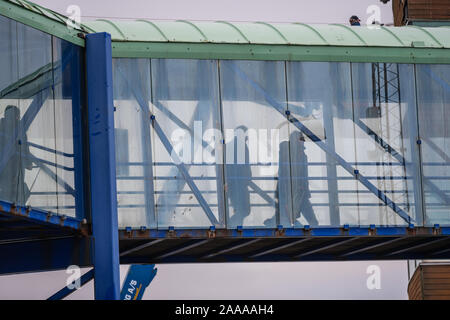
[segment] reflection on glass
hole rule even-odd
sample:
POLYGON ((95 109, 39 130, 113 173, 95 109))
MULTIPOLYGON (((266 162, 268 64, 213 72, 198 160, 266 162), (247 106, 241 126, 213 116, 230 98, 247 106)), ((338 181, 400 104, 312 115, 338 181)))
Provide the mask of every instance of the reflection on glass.
POLYGON ((27 137, 21 129, 20 120, 20 109, 13 105, 10 105, 5 108, 4 116, 0 121, 0 154, 2 154, 2 161, 0 169, 0 199, 22 204, 26 202, 30 195, 30 191, 25 181, 25 169, 32 170, 32 164, 27 137))
POLYGON ((48 99, 52 93, 51 87, 53 83, 52 68, 51 36, 21 24, 2 17, 0 20, 1 42, 7 46, 1 53, 2 74, 1 78, 0 109, 5 116, 2 120, 2 136, 0 164, 1 176, 7 184, 1 186, 3 196, 20 205, 29 205, 53 211, 57 210, 55 170, 56 165, 55 156, 54 107, 52 101, 48 99))
MULTIPOLYGON (((247 227, 303 226, 377 225, 406 225, 408 215, 417 226, 423 222, 422 197, 422 184, 425 190, 426 224, 447 224, 449 204, 447 132, 446 128, 448 93, 447 67, 417 66, 417 89, 414 80, 414 66, 388 63, 271 62, 263 61, 220 61, 220 96, 218 92, 217 61, 174 60, 152 59, 153 112, 165 136, 181 159, 183 167, 200 191, 197 195, 189 186, 161 139, 161 134, 152 129, 152 145, 155 175, 155 189, 158 226, 199 227, 213 225, 198 200, 204 198, 220 225, 224 225, 224 208, 227 228, 247 227), (209 129, 217 129, 222 145, 218 145, 218 138, 213 139, 213 162, 202 161, 203 149, 209 144, 202 133, 209 129), (418 136, 422 138, 423 179, 420 175, 418 136), (309 133, 302 132, 298 123, 307 128, 309 133), (290 117, 285 116, 285 110, 290 112, 290 117), (220 116, 219 97, 222 107, 220 116)), ((126 162, 132 162, 133 148, 117 155, 126 162)), ((133 141, 134 134, 119 133, 119 140, 133 141)), ((122 176, 128 175, 126 170, 120 170, 122 176)), ((143 174, 145 180, 152 174, 143 174)))
MULTIPOLYGON (((252 61, 220 61, 221 96, 222 100, 223 124, 226 144, 225 149, 226 164, 225 169, 227 198, 228 202, 227 211, 227 228, 234 228, 238 226, 253 227, 274 227, 278 224, 292 226, 291 211, 291 198, 290 191, 284 195, 289 199, 279 205, 277 198, 279 145, 283 141, 288 141, 288 125, 284 116, 276 108, 286 109, 286 92, 284 66, 284 62, 252 61)), ((288 153, 283 158, 288 158, 288 153)))
POLYGON ((119 227, 136 226, 156 227, 153 196, 154 196, 152 164, 152 142, 150 136, 151 125, 150 120, 150 105, 151 99, 150 88, 150 59, 114 59, 113 64, 115 119, 116 159, 117 191, 119 223, 119 227))
POLYGON ((450 65, 416 65, 417 96, 419 121, 419 132, 421 140, 421 146, 422 168, 426 218, 425 225, 442 224, 450 224, 450 117, 450 65))
POLYGON ((156 203, 158 222, 158 227, 164 228, 169 226, 184 227, 202 227, 214 225, 219 226, 223 225, 223 169, 217 153, 212 156, 216 158, 210 161, 206 147, 211 144, 217 152, 220 145, 220 137, 212 134, 220 129, 217 62, 210 60, 187 60, 153 59, 152 64, 153 110, 158 125, 162 128, 162 132, 152 131, 154 138, 154 158, 156 203), (173 148, 175 153, 182 159, 181 165, 187 174, 186 178, 175 164, 172 154, 168 152, 168 148, 173 148), (192 180, 199 192, 189 186, 187 179, 192 180), (170 146, 162 144, 165 136, 170 146), (208 215, 209 210, 212 216, 208 215))
MULTIPOLYGON (((53 98, 53 69, 51 36, 18 23, 17 39, 18 43, 18 62, 19 88, 16 92, 19 96, 19 106, 21 113, 21 129, 27 134, 30 145, 30 156, 33 163, 33 169, 25 171, 25 183, 29 186, 30 196, 26 202, 30 206, 56 212, 58 208, 57 189, 56 157, 55 120, 55 108, 53 98)), ((22 167, 25 168, 29 160, 22 156, 22 167)))
POLYGON ((53 38, 49 35, 0 16, 0 39, 2 46, 0 53, 0 112, 4 117, 0 121, 0 199, 68 215, 83 217, 85 211, 80 204, 75 210, 76 203, 83 203, 83 191, 75 195, 76 185, 82 191, 82 177, 81 124, 82 78, 79 74, 81 66, 80 48, 65 41, 53 38), (74 134, 78 140, 78 153, 74 149, 74 134), (78 168, 75 168, 74 159, 80 157, 78 168), (76 170, 80 170, 78 175, 78 182, 74 181, 76 170), (73 128, 79 129, 75 134, 73 128))
MULTIPOLYGON (((292 115, 311 132, 312 136, 303 135, 302 147, 298 147, 298 143, 291 145, 291 162, 294 170, 302 169, 304 173, 298 173, 292 172, 293 185, 295 181, 303 181, 303 189, 308 190, 306 193, 310 198, 304 205, 301 199, 294 200, 295 194, 293 187, 293 202, 296 225, 311 224, 327 225, 338 226, 344 223, 358 225, 356 191, 354 178, 336 162, 336 156, 343 158, 345 162, 354 162, 354 147, 351 96, 350 67, 349 63, 307 62, 287 62, 288 97, 288 107, 292 115), (306 212, 303 217, 297 213, 302 209, 316 219, 307 219, 306 212), (300 167, 301 162, 305 162, 304 167, 300 167), (318 145, 323 142, 323 147, 318 145), (294 158, 304 158, 304 160, 294 158)), ((298 129, 293 122, 291 131, 298 133, 298 129)))
POLYGON ((311 196, 309 187, 308 158, 305 152, 305 138, 303 134, 298 131, 294 131, 290 136, 289 142, 290 152, 290 160, 291 168, 290 172, 292 188, 293 213, 296 225, 299 225, 299 219, 302 215, 307 224, 313 227, 318 225, 319 223, 316 217, 310 200, 311 196))
MULTIPOLYGON (((421 183, 420 160, 419 149, 420 145, 417 144, 418 130, 417 119, 416 88, 414 70, 414 65, 408 64, 399 64, 400 88, 400 99, 402 107, 403 119, 401 124, 403 133, 403 157, 404 169, 406 173, 406 179, 405 183, 407 192, 404 195, 410 215, 416 221, 415 225, 423 225, 423 218, 422 201, 423 197, 421 183)), ((430 183, 425 179, 424 184, 430 183)), ((396 157, 401 160, 399 156, 396 157)))
POLYGON ((55 155, 57 164, 56 171, 58 213, 73 216, 84 217, 85 207, 83 196, 83 168, 86 162, 83 157, 82 138, 82 110, 84 103, 82 92, 83 88, 82 60, 83 52, 80 47, 60 39, 53 38, 53 71, 55 84, 54 87, 54 106, 56 149, 55 155))
MULTIPOLYGON (((410 113, 406 104, 401 102, 400 84, 411 83, 414 79, 402 77, 398 65, 390 63, 367 63, 365 64, 352 64, 353 80, 354 114, 357 168, 376 188, 380 194, 384 194, 392 200, 397 210, 401 210, 414 219, 414 208, 408 195, 414 193, 413 186, 407 182, 411 177, 407 171, 405 150, 410 148, 410 134, 404 130, 414 125, 411 121, 410 113)), ((403 225, 408 223, 403 219, 391 208, 386 205, 375 193, 368 192, 364 185, 358 182, 359 215, 362 225, 374 224, 379 225, 403 225)))
POLYGON ((229 204, 233 211, 233 212, 228 221, 229 226, 244 226, 244 221, 250 214, 251 209, 250 202, 250 183, 252 180, 252 173, 250 165, 248 142, 248 138, 247 134, 248 128, 244 126, 240 126, 236 128, 236 135, 231 141, 227 143, 225 149, 228 156, 231 152, 234 158, 230 162, 228 158, 225 167, 227 186, 227 193, 229 204))

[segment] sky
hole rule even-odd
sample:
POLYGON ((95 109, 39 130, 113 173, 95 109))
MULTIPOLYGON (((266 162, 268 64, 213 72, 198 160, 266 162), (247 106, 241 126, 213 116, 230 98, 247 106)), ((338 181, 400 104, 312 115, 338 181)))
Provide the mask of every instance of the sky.
MULTIPOLYGON (((408 278, 406 261, 366 261, 364 262, 321 262, 189 264, 157 265, 158 273, 145 294, 143 299, 407 299, 407 288, 408 278), (379 286, 369 289, 367 283, 374 265, 379 268, 379 286)), ((64 14, 70 5, 77 5, 81 11, 81 22, 102 17, 108 18, 133 19, 140 18, 170 20, 180 19, 193 20, 214 20, 321 23, 339 23, 348 24, 348 20, 351 15, 359 16, 363 25, 375 14, 378 21, 385 24, 391 24, 393 20, 390 1, 386 6, 378 0, 317 0, 313 1, 301 0, 229 0, 225 1, 207 0, 107 0, 34 0, 36 3, 64 14)), ((5 276, 0 276, 0 299, 45 299, 64 286, 68 275, 63 271, 47 272, 5 276)), ((68 299, 93 299, 93 283, 92 281, 68 297, 68 299)), ((121 281, 125 278, 129 266, 121 266, 121 281)))
POLYGON ((82 19, 93 19, 97 17, 120 18, 139 18, 171 20, 179 19, 194 20, 260 21, 271 22, 334 23, 342 23, 347 24, 350 15, 357 15, 363 23, 373 14, 366 11, 374 5, 380 8, 380 22, 387 24, 393 22, 391 3, 385 5, 378 0, 316 0, 312 1, 306 0, 230 0, 222 1, 214 0, 127 0, 34 0, 36 3, 64 14, 70 5, 78 5, 81 10, 82 19))

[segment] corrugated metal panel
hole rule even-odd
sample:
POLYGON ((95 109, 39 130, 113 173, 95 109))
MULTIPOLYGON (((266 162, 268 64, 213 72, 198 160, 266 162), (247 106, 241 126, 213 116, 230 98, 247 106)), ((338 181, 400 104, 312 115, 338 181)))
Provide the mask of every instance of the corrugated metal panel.
POLYGON ((238 44, 242 43, 259 44, 291 45, 364 46, 401 47, 411 47, 450 48, 450 30, 445 28, 393 27, 370 26, 366 27, 353 27, 336 24, 330 25, 291 23, 279 23, 271 24, 260 22, 235 23, 222 21, 212 22, 170 21, 111 21, 102 19, 91 22, 86 22, 85 25, 98 32, 105 31, 111 33, 113 40, 118 41, 149 42, 211 43, 223 43, 238 44))
POLYGON ((394 24, 398 26, 406 24, 407 22, 416 24, 416 21, 450 21, 450 0, 393 0, 392 5, 394 17, 394 24))
POLYGON ((408 18, 413 20, 420 19, 434 19, 432 20, 440 19, 445 20, 450 19, 450 0, 407 0, 408 12, 408 18))
POLYGON ((431 264, 421 264, 416 270, 408 285, 408 294, 410 300, 450 300, 450 264, 445 264, 433 263, 431 264))
POLYGON ((422 275, 420 265, 415 271, 409 282, 408 287, 408 292, 409 300, 421 300, 423 299, 422 288, 422 275))
POLYGON ((404 0, 392 0, 392 7, 393 11, 394 25, 397 26, 401 26, 405 24, 404 20, 405 18, 405 11, 406 1, 404 0))

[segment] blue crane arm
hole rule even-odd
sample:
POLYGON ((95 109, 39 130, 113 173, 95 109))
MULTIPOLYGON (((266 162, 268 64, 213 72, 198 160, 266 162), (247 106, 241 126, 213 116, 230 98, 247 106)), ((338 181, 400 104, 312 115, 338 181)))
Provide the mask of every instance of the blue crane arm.
POLYGON ((149 285, 156 275, 157 269, 154 264, 149 264, 147 265, 131 265, 129 269, 121 291, 120 300, 141 300, 146 289, 149 285))

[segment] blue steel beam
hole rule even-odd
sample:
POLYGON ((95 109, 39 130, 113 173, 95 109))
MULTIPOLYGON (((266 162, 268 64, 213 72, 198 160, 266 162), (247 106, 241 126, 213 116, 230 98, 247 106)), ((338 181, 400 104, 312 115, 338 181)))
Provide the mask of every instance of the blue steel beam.
POLYGON ((90 255, 91 245, 91 239, 88 237, 70 236, 72 237, 63 237, 48 239, 40 239, 31 241, 11 243, 7 245, 0 245, 0 274, 8 274, 45 271, 54 270, 64 270, 70 265, 78 265, 81 267, 86 267, 91 265, 90 255))
POLYGON ((431 255, 436 256, 434 255, 439 255, 450 251, 450 248, 448 248, 446 249, 440 250, 432 253, 431 255))
POLYGON ((235 245, 230 246, 232 247, 228 247, 213 253, 211 253, 201 258, 202 259, 206 259, 229 252, 233 251, 234 250, 248 246, 257 242, 261 241, 263 239, 254 239, 252 240, 248 240, 242 243, 235 245))
POLYGON ((119 255, 117 202, 116 179, 113 95, 111 41, 111 36, 107 33, 95 33, 86 35, 86 65, 88 112, 89 140, 90 180, 92 227, 94 242, 93 256, 95 277, 95 298, 102 300, 116 300, 120 299, 119 255))
POLYGON ((378 227, 374 226, 370 227, 326 227, 312 227, 305 226, 296 228, 253 228, 231 229, 217 229, 212 231, 208 228, 200 229, 187 229, 183 228, 171 230, 166 230, 150 229, 143 231, 139 228, 123 229, 119 230, 120 240, 127 240, 132 239, 139 240, 163 239, 172 238, 206 238, 210 237, 211 232, 213 232, 216 238, 235 238, 239 239, 260 238, 269 238, 273 237, 278 238, 302 238, 306 236, 319 237, 358 236, 360 237, 369 236, 379 240, 383 239, 388 241, 393 237, 400 237, 398 239, 403 239, 408 236, 417 235, 430 236, 436 234, 450 236, 450 227, 416 227, 409 226, 395 227, 378 227))
POLYGON ((203 240, 195 241, 192 243, 190 243, 186 245, 184 245, 180 247, 170 251, 155 258, 156 259, 163 259, 174 255, 185 251, 189 250, 207 243, 213 240, 211 239, 207 239, 203 240))
POLYGON ((318 252, 333 248, 337 246, 339 246, 343 244, 349 243, 358 239, 357 237, 353 237, 355 238, 345 239, 340 239, 330 244, 329 244, 315 248, 294 256, 293 258, 298 258, 313 254, 318 252))
POLYGON ((340 156, 337 153, 330 150, 329 146, 325 143, 303 124, 303 123, 293 116, 280 104, 273 98, 257 83, 251 79, 242 71, 236 66, 231 66, 225 65, 230 68, 243 80, 248 82, 255 90, 262 94, 274 109, 283 115, 287 117, 290 122, 302 132, 321 149, 332 157, 333 157, 336 162, 348 172, 352 175, 385 204, 389 207, 404 220, 408 223, 412 223, 416 221, 411 217, 385 194, 374 185, 364 176, 352 167, 340 156))
MULTIPOLYGON (((73 287, 75 288, 69 289, 66 285, 65 287, 47 299, 48 300, 61 300, 63 299, 75 291, 79 289, 79 288, 73 287)), ((80 281, 80 288, 93 279, 94 277, 94 269, 91 269, 91 270, 82 275, 79 279, 80 281)))
POLYGON ((269 249, 264 250, 258 253, 251 256, 249 257, 252 258, 256 258, 265 255, 287 248, 297 245, 301 243, 307 242, 312 240, 314 238, 310 237, 308 238, 306 238, 298 240, 292 241, 288 243, 282 245, 278 245, 273 247, 269 249))
POLYGON ((413 250, 429 246, 430 245, 444 241, 448 241, 450 239, 447 237, 442 237, 444 238, 433 239, 429 240, 424 243, 419 244, 417 245, 409 246, 406 248, 402 248, 404 249, 397 250, 386 255, 389 256, 395 255, 401 253, 402 253, 413 250))
POLYGON ((366 251, 384 246, 390 244, 397 242, 404 239, 405 238, 395 238, 390 240, 384 241, 383 242, 368 246, 366 246, 353 250, 344 254, 341 254, 340 257, 345 257, 359 253, 366 251))
POLYGON ((66 228, 70 228, 74 230, 81 231, 84 229, 83 225, 83 221, 79 219, 67 216, 59 215, 50 212, 32 208, 31 207, 17 206, 9 202, 4 201, 0 200, 0 212, 10 217, 18 217, 22 219, 28 220, 32 222, 41 224, 48 225, 58 226, 66 228))
POLYGON ((147 248, 163 241, 165 240, 163 239, 158 239, 150 241, 149 241, 144 244, 128 249, 122 252, 121 252, 119 256, 122 257, 130 254, 137 251, 147 248))

